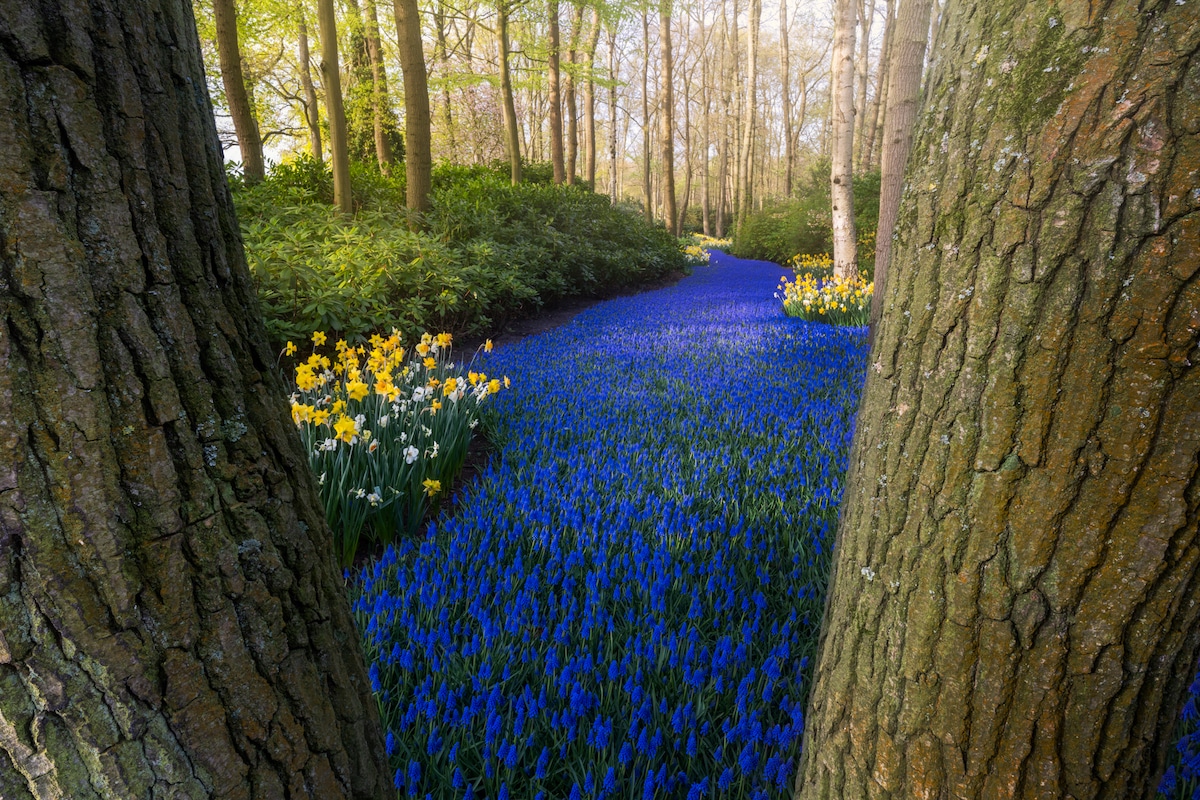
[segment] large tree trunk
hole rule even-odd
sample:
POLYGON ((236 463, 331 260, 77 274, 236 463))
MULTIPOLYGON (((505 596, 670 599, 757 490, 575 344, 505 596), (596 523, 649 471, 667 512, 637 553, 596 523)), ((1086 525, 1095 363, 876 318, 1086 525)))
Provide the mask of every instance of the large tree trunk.
POLYGON ((874 270, 874 291, 870 317, 872 332, 876 331, 881 313, 893 242, 892 237, 898 216, 906 166, 911 148, 922 77, 932 0, 904 0, 895 24, 893 64, 888 79, 889 105, 885 113, 882 151, 880 200, 874 270))
POLYGON ((321 68, 326 97, 327 116, 329 121, 332 172, 335 204, 342 213, 350 213, 353 209, 349 165, 347 128, 338 58, 338 49, 335 12, 333 0, 318 0, 318 17, 322 54, 321 68))
POLYGON ((940 797, 1153 798, 1200 645, 1200 316, 1200 208, 1195 191, 1200 160, 1200 26, 1193 8, 1170 1, 1048 7, 1042 0, 968 0, 948 7, 919 127, 885 302, 858 421, 804 746, 801 798, 940 797))
POLYGON ((246 86, 242 68, 242 61, 239 46, 237 24, 237 14, 234 0, 213 0, 219 65, 228 105, 233 122, 241 156, 243 172, 247 184, 259 183, 265 176, 262 146, 259 129, 246 86))
POLYGON ((548 85, 550 141, 550 151, 554 184, 562 184, 565 180, 563 145, 562 107, 560 85, 560 47, 559 24, 559 0, 548 0, 548 85))
POLYGON ((57 3, 26 4, 17 27, 11 14, 0 15, 0 174, 0 564, 0 793, 6 800, 277 797, 386 798, 393 792, 377 712, 315 485, 289 412, 246 266, 205 85, 191 4, 174 0, 94 0, 63 14, 57 3))
POLYGON ((673 83, 673 58, 671 42, 671 0, 660 0, 660 76, 661 90, 660 143, 662 164, 663 217, 668 233, 676 234, 678 227, 676 193, 674 169, 674 106, 673 83))
POLYGON ((414 0, 394 0, 394 14, 398 33, 399 55, 404 84, 405 124, 406 206, 414 214, 409 221, 415 226, 421 225, 421 218, 430 208, 432 162, 431 143, 431 122, 426 69, 418 3, 414 0))
POLYGON ((300 9, 298 9, 299 18, 298 55, 301 82, 305 97, 305 120, 309 130, 310 148, 313 157, 319 162, 323 161, 323 152, 319 119, 319 105, 311 75, 310 56, 307 25, 300 9))
POLYGON ((372 73, 372 102, 374 137, 377 161, 383 174, 389 174, 394 160, 389 136, 392 125, 386 74, 383 59, 375 0, 365 0, 363 5, 365 36, 372 73))
POLYGON ((508 32, 509 0, 500 0, 497 4, 497 32, 500 48, 499 62, 502 108, 506 133, 505 140, 510 166, 511 184, 516 185, 522 181, 522 168, 519 133, 516 115, 509 59, 511 51, 508 32))
POLYGON ((853 171, 854 96, 855 0, 836 0, 832 71, 833 75, 831 188, 832 208, 832 227, 834 251, 834 275, 841 278, 850 278, 857 275, 856 227, 854 216, 852 175, 853 171))

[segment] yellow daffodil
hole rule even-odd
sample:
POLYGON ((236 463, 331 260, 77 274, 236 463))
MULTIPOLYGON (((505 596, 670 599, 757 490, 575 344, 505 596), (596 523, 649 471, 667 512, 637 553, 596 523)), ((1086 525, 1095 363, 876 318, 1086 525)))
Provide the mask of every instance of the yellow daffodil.
POLYGON ((492 352, 494 347, 493 343, 491 339, 487 339, 485 342, 484 347, 485 352, 492 352))
POLYGON ((509 389, 511 386, 511 382, 508 376, 503 377, 503 382, 505 389, 509 389))
POLYGON ((450 346, 452 342, 452 335, 449 333, 439 333, 435 338, 435 340, 439 346, 445 348, 450 346))
POLYGON ((500 390, 500 383, 499 379, 493 379, 488 382, 488 389, 490 394, 497 394, 500 390))
POLYGON ((435 400, 431 404, 432 413, 436 415, 436 412, 442 408, 442 402, 435 400))
POLYGON ((293 421, 297 425, 311 420, 313 415, 314 409, 311 405, 297 403, 292 405, 291 409, 293 421))
POLYGON ((327 341, 327 337, 325 333, 321 331, 317 331, 312 334, 312 340, 314 345, 317 346, 323 345, 327 341))
POLYGON ((295 354, 297 350, 295 344, 291 341, 287 341, 285 349, 285 353, 287 356, 291 356, 295 354))
POLYGON ((436 361, 431 357, 426 357, 423 361, 424 366, 428 369, 432 369, 436 367, 436 361))
POLYGON ((344 442, 349 443, 354 439, 356 432, 356 425, 353 419, 345 415, 341 415, 333 427, 337 438, 344 442))
POLYGON ((426 356, 430 351, 430 345, 424 342, 420 342, 416 347, 416 352, 422 356, 426 356))
POLYGON ((345 400, 340 399, 333 401, 331 408, 331 413, 336 414, 344 414, 346 408, 346 404, 345 400))
POLYGON ((426 479, 421 483, 425 491, 429 497, 432 497, 441 491, 441 484, 440 480, 430 479, 426 479))
POLYGON ((476 386, 480 379, 480 374, 473 371, 469 371, 468 374, 468 380, 471 386, 476 386))
POLYGON ((367 385, 362 381, 355 379, 346 384, 347 395, 353 400, 360 401, 367 395, 369 390, 367 385))
POLYGON ((457 379, 453 377, 447 379, 442 388, 443 390, 443 394, 447 396, 454 392, 457 388, 457 379))
POLYGON ((310 421, 315 425, 319 425, 326 424, 330 416, 330 411, 325 409, 315 409, 310 416, 310 421))

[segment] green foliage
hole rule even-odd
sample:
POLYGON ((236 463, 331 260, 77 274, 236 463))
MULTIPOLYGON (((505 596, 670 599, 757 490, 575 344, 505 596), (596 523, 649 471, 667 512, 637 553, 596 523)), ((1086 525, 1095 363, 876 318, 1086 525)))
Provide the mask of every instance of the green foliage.
POLYGON ((677 239, 612 206, 607 198, 579 187, 508 183, 507 167, 438 167, 434 173, 432 206, 423 231, 410 230, 404 204, 404 177, 386 177, 373 167, 359 165, 351 171, 357 215, 336 215, 328 205, 333 189, 327 168, 308 157, 273 167, 267 180, 253 188, 237 187, 235 193, 248 262, 258 285, 269 334, 278 342, 306 337, 314 329, 349 337, 395 328, 410 337, 429 329, 476 334, 570 297, 597 296, 686 269, 688 262, 677 239))
MULTIPOLYGON (((749 215, 734 240, 731 253, 739 257, 773 261, 782 265, 799 254, 818 255, 832 251, 832 223, 828 160, 815 164, 794 198, 770 205, 749 215)), ((854 178, 855 218, 858 235, 860 263, 873 263, 875 233, 878 222, 880 175, 876 171, 854 178)))

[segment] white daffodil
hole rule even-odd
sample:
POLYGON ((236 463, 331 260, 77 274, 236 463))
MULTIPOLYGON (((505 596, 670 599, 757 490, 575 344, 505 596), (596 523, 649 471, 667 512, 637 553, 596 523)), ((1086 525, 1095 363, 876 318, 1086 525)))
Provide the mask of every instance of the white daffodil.
POLYGON ((417 448, 412 445, 405 447, 403 451, 406 463, 412 465, 419 457, 419 452, 417 448))

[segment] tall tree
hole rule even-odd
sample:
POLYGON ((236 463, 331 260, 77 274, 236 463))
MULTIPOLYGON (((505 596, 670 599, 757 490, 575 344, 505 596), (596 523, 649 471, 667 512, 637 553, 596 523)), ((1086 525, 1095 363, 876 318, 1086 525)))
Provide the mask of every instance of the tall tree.
POLYGON ((7 798, 233 798, 300 796, 384 798, 392 792, 382 733, 317 491, 289 412, 243 253, 205 84, 191 4, 180 0, 92 0, 65 11, 56 1, 8 5, 0 23, 0 175, 0 674, 0 794, 7 798))
POLYGON ((653 205, 651 175, 652 164, 651 151, 651 125, 649 94, 649 79, 650 45, 648 8, 642 8, 641 19, 643 36, 642 63, 643 158, 643 173, 642 177, 644 216, 647 222, 653 222, 653 205))
POLYGON ((676 233, 678 224, 677 215, 674 167, 674 106, 673 83, 673 59, 671 37, 671 0, 660 0, 660 79, 662 88, 660 94, 661 111, 660 116, 661 178, 663 189, 663 215, 667 230, 672 234, 676 233))
POLYGON ((785 196, 790 197, 793 189, 795 160, 794 139, 792 124, 791 82, 790 63, 788 13, 787 0, 780 0, 780 19, 779 32, 781 75, 781 112, 784 128, 785 196))
POLYGON ((565 180, 561 91, 559 16, 560 0, 547 0, 548 24, 548 89, 550 140, 550 151, 554 184, 562 184, 565 180))
POLYGON ((1039 0, 967 0, 947 5, 918 130, 885 301, 859 415, 804 745, 800 797, 1015 797, 1152 798, 1168 757, 1173 727, 1200 651, 1200 370, 1195 347, 1200 329, 1200 208, 1195 197, 1200 150, 1199 26, 1194 8, 1174 1, 1049 5, 1039 0))
POLYGON ((579 133, 578 128, 578 108, 576 87, 577 61, 583 22, 583 3, 576 3, 573 7, 571 30, 569 34, 567 68, 563 77, 563 95, 568 114, 565 163, 565 181, 569 186, 574 184, 577 170, 579 133))
POLYGON ((857 85, 855 107, 856 111, 855 164, 858 171, 862 171, 862 152, 865 139, 865 125, 868 118, 867 109, 867 99, 869 80, 869 64, 870 40, 875 10, 875 0, 866 0, 859 5, 861 36, 861 44, 856 53, 856 75, 857 85))
POLYGON ((242 67, 242 58, 239 46, 235 0, 213 0, 213 7, 219 63, 226 98, 234 126, 240 152, 244 177, 248 185, 260 182, 265 176, 262 144, 258 124, 248 92, 242 67))
POLYGON ((835 0, 834 39, 832 62, 833 99, 831 112, 832 142, 831 177, 832 223, 834 254, 834 275, 843 279, 857 275, 856 228, 853 207, 853 140, 855 113, 854 102, 855 0, 835 0))
POLYGON ((617 121, 618 117, 617 90, 617 43, 618 23, 615 19, 610 25, 608 45, 609 67, 609 143, 610 199, 613 203, 617 203, 618 193, 617 187, 618 171, 617 167, 618 135, 617 121))
POLYGON ((875 290, 871 308, 871 331, 876 331, 881 312, 892 247, 892 238, 899 212, 905 169, 911 149, 924 63, 932 0, 903 0, 895 25, 891 73, 887 80, 889 104, 885 114, 881 164, 881 184, 874 273, 875 290))
POLYGON ((394 0, 394 12, 398 35, 399 55, 405 90, 405 135, 406 205, 414 215, 410 218, 413 225, 421 225, 421 217, 430 207, 432 165, 430 108, 419 9, 416 0, 394 0))
POLYGON ((325 92, 330 135, 331 161, 335 204, 342 213, 352 213, 353 205, 349 170, 348 137, 339 65, 336 20, 333 0, 318 0, 318 19, 322 53, 321 69, 325 92))
POLYGON ((591 26, 585 52, 586 71, 584 85, 585 126, 584 130, 585 146, 585 174, 589 188, 595 189, 597 147, 596 142, 595 59, 601 31, 601 15, 598 7, 593 7, 591 26))
POLYGON ((311 154, 318 162, 323 161, 323 154, 318 101, 311 73, 308 31, 302 8, 297 8, 298 20, 298 55, 300 79, 304 95, 305 122, 308 128, 311 154))
POLYGON ((761 0, 750 0, 748 62, 746 80, 743 135, 739 157, 739 173, 737 230, 740 231, 751 209, 752 201, 752 179, 753 169, 752 158, 754 137, 757 120, 758 55, 762 5, 761 0))
POLYGON ((510 178, 513 185, 519 184, 522 179, 522 167, 518 121, 516 117, 513 86, 511 75, 510 60, 511 48, 508 28, 510 9, 510 0, 497 0, 497 36, 500 48, 499 63, 502 108, 506 133, 505 137, 506 149, 510 164, 510 178))
POLYGON ((390 139, 392 124, 386 73, 383 58, 375 0, 363 0, 363 22, 365 39, 372 72, 372 102, 374 137, 377 162, 384 173, 389 175, 394 159, 390 139))
POLYGON ((451 99, 449 75, 451 71, 451 62, 446 33, 446 4, 439 0, 433 4, 435 35, 435 57, 441 70, 442 121, 446 131, 448 155, 452 161, 457 160, 457 138, 455 132, 453 106, 451 99))

